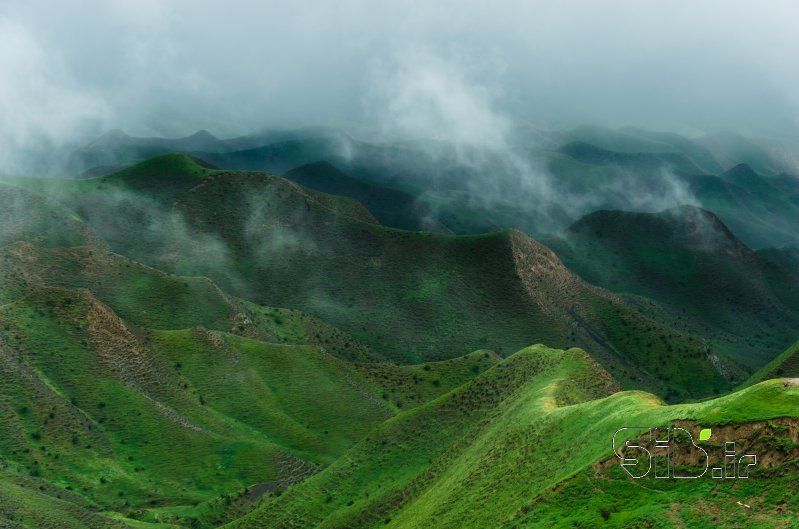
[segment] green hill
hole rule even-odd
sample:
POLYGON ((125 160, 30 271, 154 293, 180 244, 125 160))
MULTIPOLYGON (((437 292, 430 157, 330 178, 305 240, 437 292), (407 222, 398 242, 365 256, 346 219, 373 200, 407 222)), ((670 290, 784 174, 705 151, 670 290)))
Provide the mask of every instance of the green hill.
MULTIPOLYGON (((4 527, 162 527, 144 522, 182 519, 188 523, 211 523, 224 509, 225 503, 198 513, 195 507, 259 483, 267 490, 279 490, 331 463, 373 427, 395 414, 401 405, 407 409, 436 395, 425 391, 417 401, 395 402, 394 388, 351 362, 376 358, 375 353, 338 329, 300 312, 259 306, 227 295, 207 278, 170 275, 113 253, 87 224, 55 203, 24 190, 9 186, 1 198, 15 201, 18 209, 5 209, 0 284, 0 523, 4 527), (118 521, 124 514, 144 521, 118 521)), ((469 370, 443 378, 463 382, 480 373, 469 370)))
POLYGON ((714 214, 697 208, 684 207, 659 213, 636 213, 613 211, 600 211, 587 216, 573 225, 559 238, 547 242, 569 267, 591 283, 622 293, 644 296, 665 304, 674 310, 680 326, 688 330, 698 323, 700 333, 709 339, 716 338, 721 347, 737 361, 752 368, 757 368, 796 338, 796 330, 799 326, 799 278, 759 256, 740 242, 714 214))
MULTIPOLYGON (((0 525, 7 527, 128 527, 207 526, 234 517, 265 493, 276 493, 330 464, 382 422, 400 412, 424 404, 479 375, 498 362, 495 354, 482 351, 460 358, 417 366, 370 362, 380 356, 347 333, 300 311, 267 307, 230 296, 205 277, 168 274, 113 252, 88 224, 55 201, 14 186, 5 186, 2 198, 16 207, 4 209, 0 281, 0 475, 0 525)), ((69 188, 96 189, 87 182, 36 182, 29 186, 64 201, 94 195, 69 188)), ((158 176, 163 160, 143 165, 148 203, 163 203, 149 180, 158 176)), ((188 184, 197 166, 188 165, 190 173, 171 180, 188 184)), ((301 197, 317 197, 337 208, 337 198, 301 193, 301 197)), ((127 182, 129 172, 108 179, 127 182)), ((299 189, 287 182, 280 189, 299 189)))
POLYGON ((98 176, 116 171, 123 167, 160 155, 173 152, 223 152, 229 149, 223 141, 218 139, 207 131, 202 130, 183 138, 170 139, 157 137, 133 137, 120 130, 114 130, 103 135, 96 140, 72 153, 67 163, 68 171, 76 176, 80 175, 84 177, 98 176))
POLYGON ((210 277, 228 293, 261 305, 283 307, 308 313, 335 326, 381 356, 406 364, 455 358, 480 348, 507 354, 531 342, 545 342, 561 347, 580 346, 598 358, 627 387, 645 387, 668 397, 699 396, 725 389, 746 374, 726 359, 727 353, 721 350, 710 361, 700 335, 668 325, 653 306, 630 306, 611 293, 586 284, 569 271, 548 249, 517 231, 462 237, 391 229, 379 226, 357 202, 311 191, 277 176, 264 173, 209 171, 180 154, 151 160, 117 174, 94 180, 18 182, 55 198, 81 215, 117 253, 174 274, 210 277), (164 181, 165 191, 160 194, 158 181, 164 181))
POLYGON ((799 220, 799 185, 789 160, 797 147, 779 140, 748 139, 734 134, 716 134, 698 138, 632 128, 612 129, 585 126, 566 131, 516 128, 508 134, 506 149, 494 150, 471 148, 430 140, 383 142, 372 139, 358 140, 336 129, 314 128, 265 132, 221 141, 202 131, 185 139, 132 138, 121 133, 110 134, 76 153, 73 160, 90 174, 97 175, 171 151, 185 152, 225 169, 284 173, 310 163, 314 172, 323 172, 326 191, 357 197, 386 225, 412 229, 419 227, 460 234, 473 234, 515 227, 535 237, 551 237, 582 216, 599 209, 656 210, 683 204, 696 204, 715 212, 747 245, 756 248, 797 244, 794 227, 799 220), (399 208, 379 198, 387 194, 405 204, 409 198, 394 194, 394 190, 411 195, 412 208, 399 208), (327 161, 348 177, 314 166, 319 160, 327 161), (735 176, 741 166, 752 172, 750 183, 743 182, 735 176))
MULTIPOLYGON (((373 426, 396 413, 377 382, 319 346, 279 345, 196 326, 186 330, 156 330, 126 322, 87 289, 41 285, 41 277, 27 277, 21 295, 0 307, 0 411, 3 417, 0 439, 0 459, 27 474, 70 489, 92 504, 138 517, 150 509, 189 505, 257 483, 272 483, 271 487, 284 487, 332 461, 373 426)), ((187 323, 179 313, 170 322, 167 310, 156 323, 167 328, 187 323)), ((140 306, 159 308, 157 302, 140 306)), ((19 293, 19 283, 10 287, 19 293)))
MULTIPOLYGON (((275 498, 267 499, 255 512, 229 525, 234 528, 411 527, 473 527, 552 526, 556 521, 565 527, 580 520, 586 527, 602 526, 602 509, 612 509, 614 520, 623 516, 625 527, 645 526, 660 519, 659 526, 673 526, 662 518, 671 501, 689 496, 692 501, 714 502, 703 496, 708 487, 695 483, 693 491, 686 485, 676 492, 675 480, 671 480, 663 497, 648 497, 640 488, 650 483, 623 482, 616 472, 614 488, 634 494, 635 502, 626 497, 611 498, 608 481, 600 479, 595 488, 603 492, 602 499, 586 502, 586 508, 576 508, 569 495, 553 502, 562 486, 573 487, 575 476, 585 479, 585 471, 597 463, 613 457, 609 444, 616 429, 632 424, 668 426, 674 422, 726 429, 783 416, 795 417, 799 408, 799 389, 773 380, 729 396, 698 404, 666 406, 654 396, 638 392, 615 393, 608 377, 579 350, 559 351, 536 345, 513 355, 469 383, 429 403, 387 421, 332 466, 275 498)), ((795 514, 795 490, 790 509, 775 512, 769 499, 754 511, 766 526, 789 521, 795 514)), ((763 478, 736 494, 732 483, 717 484, 720 490, 754 504, 753 497, 771 485, 763 478)), ((677 513, 685 524, 708 517, 695 511, 677 513)), ((786 480, 782 480, 782 492, 790 494, 786 480)))
MULTIPOLYGON (((272 174, 216 170, 186 155, 166 155, 105 177, 86 180, 9 179, 0 186, 0 437, 0 526, 16 528, 136 527, 154 529, 201 527, 420 527, 488 527, 534 523, 527 514, 536 511, 541 524, 555 517, 589 526, 600 518, 644 523, 663 515, 669 497, 685 504, 704 500, 689 488, 667 489, 662 499, 648 499, 614 475, 608 445, 613 432, 621 425, 688 421, 697 428, 759 428, 755 447, 774 468, 774 485, 721 489, 755 505, 760 518, 777 524, 796 514, 782 474, 795 456, 782 422, 796 416, 799 391, 790 381, 768 381, 713 401, 669 406, 650 393, 617 391, 622 388, 650 388, 671 401, 725 391, 749 373, 730 358, 741 353, 722 340, 710 343, 672 307, 635 296, 619 296, 580 280, 548 249, 516 230, 462 237, 385 228, 357 201, 311 190, 272 174), (603 499, 588 501, 589 509, 571 512, 541 502, 567 487, 577 499, 592 471, 602 476, 603 499), (605 499, 616 489, 636 499, 642 510, 605 499), (543 340, 568 349, 533 346, 511 355, 516 348, 543 340)), ((728 237, 721 247, 751 263, 767 263, 728 237)), ((788 272, 768 263, 762 276, 774 282, 788 272)), ((787 307, 793 291, 778 283, 780 300, 787 307)), ((683 520, 705 519, 691 510, 683 520)))

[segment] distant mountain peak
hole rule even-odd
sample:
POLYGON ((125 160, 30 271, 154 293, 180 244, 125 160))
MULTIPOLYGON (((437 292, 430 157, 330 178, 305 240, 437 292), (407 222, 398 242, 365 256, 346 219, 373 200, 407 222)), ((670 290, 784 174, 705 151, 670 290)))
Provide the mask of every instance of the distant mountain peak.
POLYGON ((749 180, 759 178, 759 175, 753 170, 751 166, 746 163, 740 163, 720 175, 723 178, 734 181, 745 179, 749 180))
POLYGON ((584 233, 599 237, 619 238, 626 234, 635 232, 640 235, 655 234, 662 238, 677 238, 695 245, 699 248, 711 246, 717 248, 723 247, 749 253, 751 252, 729 229, 716 214, 701 207, 692 205, 682 205, 658 212, 636 212, 613 210, 600 210, 589 214, 578 220, 567 229, 566 234, 575 234, 584 233))
POLYGON ((187 137, 186 139, 203 140, 208 140, 215 141, 219 139, 211 133, 207 129, 202 129, 187 137))

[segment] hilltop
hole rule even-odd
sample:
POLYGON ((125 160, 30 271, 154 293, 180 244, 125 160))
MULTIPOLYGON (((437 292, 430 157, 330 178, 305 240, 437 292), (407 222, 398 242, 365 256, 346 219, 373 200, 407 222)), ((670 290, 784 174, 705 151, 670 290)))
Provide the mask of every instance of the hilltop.
POLYGON ((745 374, 720 351, 711 357, 698 334, 668 326, 654 308, 629 305, 615 295, 587 284, 568 270, 550 250, 516 230, 460 237, 382 228, 358 202, 315 192, 270 173, 206 170, 184 155, 168 155, 95 180, 34 182, 30 184, 81 214, 115 252, 175 274, 208 276, 227 292, 258 304, 300 310, 335 326, 384 357, 403 363, 453 358, 481 348, 507 354, 531 342, 546 342, 560 347, 579 346, 596 356, 626 387, 645 387, 672 398, 723 390, 745 374))
POLYGON ((460 146, 438 141, 382 141, 376 138, 357 139, 337 129, 315 127, 291 130, 273 130, 225 140, 212 139, 203 131, 184 139, 132 138, 118 131, 78 151, 73 159, 84 161, 75 174, 100 175, 172 150, 182 152, 230 170, 265 171, 282 175, 307 165, 328 176, 304 181, 310 187, 325 185, 319 190, 359 198, 385 226, 408 229, 422 228, 459 234, 472 234, 515 228, 537 237, 551 237, 588 213, 601 209, 643 210, 652 211, 682 204, 697 204, 716 213, 748 246, 759 248, 797 244, 794 226, 799 220, 799 182, 790 161, 791 146, 726 133, 697 138, 631 128, 613 129, 586 126, 566 131, 516 127, 508 134, 506 147, 496 150, 460 146), (398 209, 378 197, 387 195, 413 206, 398 209), (332 165, 343 175, 315 165, 322 162, 332 165))
POLYGON ((4 208, 0 254, 4 266, 0 278, 0 516, 0 525, 12 527, 148 527, 157 521, 209 525, 233 515, 225 513, 237 492, 258 484, 256 499, 265 493, 279 491, 329 465, 376 426, 399 412, 424 403, 476 376, 492 365, 480 355, 427 369, 380 363, 380 376, 366 364, 379 358, 376 353, 344 332, 301 312, 258 305, 228 295, 208 278, 168 274, 113 252, 88 224, 53 201, 9 185, 0 196, 13 199, 18 209, 4 208), (405 379, 412 372, 414 384, 430 386, 410 393, 393 381, 405 379))
POLYGON ((714 340, 737 361, 755 369, 796 338, 796 330, 799 326, 799 277, 761 257, 739 241, 715 214, 695 207, 683 207, 656 213, 641 213, 614 211, 601 211, 590 214, 568 228, 559 238, 547 241, 569 267, 589 282, 622 293, 646 297, 660 302, 673 309, 680 324, 687 329, 696 324, 701 325, 699 332, 708 339, 714 340))
MULTIPOLYGON (((643 498, 645 512, 599 501, 586 510, 565 513, 540 501, 566 487, 577 496, 591 471, 606 477, 600 489, 635 494, 607 465, 609 435, 625 422, 666 424, 681 421, 769 432, 757 447, 772 461, 789 464, 794 453, 773 419, 795 416, 799 397, 793 384, 770 380, 716 400, 668 407, 655 395, 620 388, 650 389, 669 400, 694 399, 726 390, 749 374, 734 358, 743 353, 720 338, 710 342, 670 301, 658 303, 635 294, 618 295, 586 282, 568 269, 551 250, 517 230, 463 237, 386 228, 358 201, 312 190, 271 173, 220 170, 184 154, 167 154, 103 177, 83 180, 7 179, 0 189, 0 260, 0 524, 12 527, 211 527, 226 523, 233 527, 412 527, 434 517, 441 527, 531 524, 529 512, 590 524, 605 511, 626 520, 661 516, 668 504, 643 498)), ((701 252, 713 240, 735 273, 750 273, 747 285, 768 285, 786 308, 793 296, 783 280, 791 274, 751 252, 709 213, 689 208, 655 231, 670 247, 650 249, 658 255, 690 250, 691 259, 712 260, 701 252), (714 228, 698 237, 699 224, 714 228)), ((684 488, 667 497, 718 506, 684 488)), ((783 479, 762 489, 745 488, 738 494, 782 493, 783 479)), ((619 227, 615 221, 600 224, 603 242, 619 227)), ((758 513, 779 521, 795 512, 758 513)), ((739 276, 718 276, 731 285, 739 276)))

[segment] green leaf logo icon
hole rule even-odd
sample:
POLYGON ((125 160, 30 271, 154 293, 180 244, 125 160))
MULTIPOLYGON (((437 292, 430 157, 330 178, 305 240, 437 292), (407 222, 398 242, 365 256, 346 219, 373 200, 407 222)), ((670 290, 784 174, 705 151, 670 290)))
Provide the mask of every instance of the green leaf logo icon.
POLYGON ((699 441, 706 441, 710 439, 711 435, 711 429, 707 428, 700 430, 699 437, 699 441))

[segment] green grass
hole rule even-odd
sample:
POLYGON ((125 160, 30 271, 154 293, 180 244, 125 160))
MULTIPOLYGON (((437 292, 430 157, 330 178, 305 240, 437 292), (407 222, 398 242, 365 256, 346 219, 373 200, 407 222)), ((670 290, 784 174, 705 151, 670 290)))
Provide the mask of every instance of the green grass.
POLYGON ((398 410, 410 408, 433 399, 469 381, 502 360, 496 353, 485 350, 478 350, 462 357, 442 361, 411 365, 400 365, 384 362, 360 363, 356 365, 356 369, 369 378, 376 381, 384 391, 381 398, 398 410))
POLYGON ((548 241, 567 265, 590 282, 618 292, 648 297, 672 308, 674 314, 667 320, 673 328, 704 337, 719 352, 750 370, 759 368, 787 344, 796 339, 796 330, 799 325, 799 278, 761 258, 739 242, 713 214, 693 208, 680 208, 656 214, 601 211, 592 214, 577 222, 559 238, 548 241))
MULTIPOLYGON (((65 487, 94 505, 148 522, 185 522, 191 506, 256 483, 274 483, 281 488, 316 471, 316 466, 328 464, 394 411, 380 399, 383 389, 353 366, 318 347, 273 344, 198 327, 191 330, 136 330, 84 290, 29 285, 23 299, 0 306, 0 457, 31 476, 65 487), (169 506, 168 515, 158 512, 169 506)), ((64 517, 64 527, 79 527, 64 517)))
MULTIPOLYGON (((678 419, 689 419, 707 426, 767 419, 782 416, 795 416, 799 407, 799 389, 770 381, 726 397, 703 403, 667 406, 652 395, 638 392, 624 392, 597 399, 612 389, 604 384, 572 386, 571 399, 559 402, 560 385, 575 378, 596 381, 599 372, 579 350, 566 352, 536 346, 517 353, 464 386, 390 420, 324 472, 296 486, 229 527, 323 527, 421 527, 435 519, 435 527, 493 527, 508 523, 545 495, 550 488, 582 472, 597 460, 611 458, 610 439, 619 427, 634 424, 668 425, 678 419)), ((630 515, 641 519, 641 512, 630 515)))
POLYGON ((644 527, 713 529, 719 527, 736 529, 794 527, 799 504, 795 488, 795 467, 782 474, 761 473, 748 480, 647 480, 644 484, 634 482, 617 465, 612 470, 599 473, 589 470, 582 471, 574 477, 542 494, 512 521, 500 526, 506 529, 514 527, 546 528, 605 527, 614 529, 644 527))
POLYGON ((393 415, 393 411, 380 400, 380 387, 360 375, 351 365, 313 346, 292 346, 271 344, 227 334, 185 330, 181 331, 162 331, 154 334, 152 340, 155 348, 202 395, 206 406, 261 433, 271 441, 309 461, 319 464, 328 463, 368 432, 370 428, 393 415))
MULTIPOLYGON (((66 488, 81 502, 142 527, 197 523, 205 527, 247 511, 247 501, 233 509, 224 499, 258 482, 278 491, 330 464, 400 408, 384 397, 395 387, 389 382, 426 369, 380 363, 380 372, 389 375, 385 381, 354 361, 374 358, 374 353, 334 327, 297 311, 265 307, 228 297, 209 280, 166 274, 94 245, 55 249, 15 242, 0 253, 5 264, 0 281, 0 458, 27 478, 66 488)), ((8 494, 23 499, 9 503, 8 517, 26 517, 28 505, 42 505, 43 518, 30 518, 32 526, 80 527, 69 512, 84 515, 85 508, 59 507, 57 492, 24 496, 10 481, 8 494)), ((420 393, 420 399, 430 399, 474 377, 497 359, 474 353, 473 358, 433 364, 430 370, 442 383, 420 393)))
MULTIPOLYGON (((18 180, 5 186, 0 276, 0 467, 0 525, 24 521, 23 527, 212 526, 228 522, 240 527, 421 527, 436 519, 436 527, 490 527, 513 522, 531 503, 608 455, 609 436, 621 425, 688 419, 711 426, 797 415, 797 389, 777 381, 765 382, 715 400, 669 406, 650 393, 618 392, 619 385, 582 350, 535 346, 503 358, 529 342, 585 347, 627 387, 647 387, 669 400, 702 397, 732 385, 710 362, 696 326, 679 324, 684 314, 635 296, 619 297, 584 283, 566 269, 550 251, 515 230, 463 237, 390 229, 374 224, 356 202, 313 192, 270 174, 211 171, 185 156, 168 155, 103 178, 82 181, 18 180)), ((656 247, 645 246, 637 257, 679 284, 697 276, 688 258, 661 258, 656 247)), ((720 351, 719 361, 738 373, 744 371, 720 351)))
MULTIPOLYGON (((380 358, 408 364, 457 358, 480 348, 506 355, 530 343, 541 342, 558 347, 581 347, 597 357, 626 388, 646 388, 672 400, 701 397, 731 388, 734 377, 743 378, 745 370, 727 358, 750 358, 749 349, 728 338, 715 353, 728 372, 722 375, 703 352, 701 329, 662 319, 663 311, 650 304, 630 304, 577 279, 546 249, 515 230, 461 237, 392 229, 366 222, 354 202, 307 190, 272 174, 208 170, 185 155, 164 155, 107 177, 80 181, 30 180, 17 183, 56 199, 78 213, 115 253, 177 276, 205 276, 235 297, 252 303, 295 311, 288 320, 301 321, 305 314, 341 330, 335 334, 312 324, 280 326, 275 310, 268 314, 243 302, 230 303, 203 280, 172 276, 162 277, 117 258, 53 254, 39 259, 44 267, 49 260, 48 279, 67 286, 89 286, 98 297, 132 323, 149 328, 176 329, 197 325, 266 340, 316 344, 351 360, 380 358), (114 271, 110 278, 94 284, 95 276, 106 268, 114 271)), ((664 270, 675 264, 671 261, 662 263, 664 270)))
MULTIPOLYGON (((10 469, 1 469, 0 474, 0 525, 5 528, 14 529, 59 529, 65 527, 90 527, 100 529, 122 529, 129 526, 98 513, 93 505, 88 504, 77 495, 51 485, 46 482, 20 474, 10 469)), ((141 529, 166 529, 168 528, 142 524, 141 529)))

